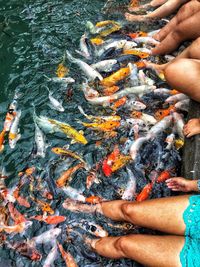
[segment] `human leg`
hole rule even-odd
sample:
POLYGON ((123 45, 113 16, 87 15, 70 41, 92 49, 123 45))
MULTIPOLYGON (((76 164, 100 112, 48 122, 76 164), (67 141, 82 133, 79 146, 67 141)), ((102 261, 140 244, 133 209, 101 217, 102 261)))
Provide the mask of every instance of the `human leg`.
POLYGON ((165 77, 167 81, 172 87, 177 89, 183 93, 188 95, 191 98, 199 102, 200 102, 200 86, 199 82, 200 72, 200 60, 192 59, 185 59, 181 58, 176 60, 167 66, 164 71, 165 77))
POLYGON ((200 2, 195 0, 194 1, 190 1, 181 7, 176 15, 171 19, 169 23, 168 23, 157 33, 153 36, 156 40, 161 41, 166 38, 166 37, 169 33, 175 29, 176 25, 180 23, 193 15, 199 11, 200 11, 200 2))
POLYGON ((157 7, 163 4, 169 0, 154 0, 149 3, 142 5, 141 5, 138 7, 132 7, 130 3, 130 7, 128 8, 130 12, 137 11, 141 9, 146 9, 146 10, 152 7, 157 7))
POLYGON ((195 14, 184 21, 180 23, 176 26, 174 31, 170 32, 164 40, 153 49, 152 50, 152 54, 155 55, 163 55, 174 51, 181 43, 182 42, 186 40, 190 40, 198 38, 200 35, 200 30, 199 32, 200 24, 200 18, 199 20, 200 15, 200 11, 195 14))
POLYGON ((180 253, 184 245, 185 238, 181 236, 163 236, 141 235, 127 235, 129 236, 113 237, 105 237, 95 241, 97 242, 92 242, 92 246, 98 254, 107 257, 115 259, 124 258, 129 258, 135 260, 140 263, 146 266, 155 267, 177 267, 181 266, 180 259, 180 253))
POLYGON ((103 215, 117 221, 128 221, 136 225, 149 228, 154 229, 168 233, 173 234, 179 235, 183 235, 185 231, 185 225, 182 217, 184 211, 188 205, 188 196, 179 196, 175 197, 156 199, 139 202, 117 201, 103 202, 97 205, 101 205, 101 211, 103 215))
POLYGON ((169 15, 175 11, 177 9, 184 3, 188 1, 188 0, 181 1, 177 0, 170 0, 165 3, 152 12, 151 12, 146 15, 133 15, 129 13, 125 13, 125 16, 127 20, 132 21, 144 21, 154 19, 162 18, 169 15))

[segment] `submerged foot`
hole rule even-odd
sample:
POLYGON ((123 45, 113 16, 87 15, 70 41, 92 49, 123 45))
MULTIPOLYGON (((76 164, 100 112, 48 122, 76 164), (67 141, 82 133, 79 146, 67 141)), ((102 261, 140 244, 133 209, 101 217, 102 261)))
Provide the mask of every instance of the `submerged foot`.
POLYGON ((189 120, 187 124, 184 127, 183 131, 185 136, 188 137, 188 138, 198 134, 200 134, 200 118, 195 118, 190 120, 189 120))
POLYGON ((149 19, 144 15, 133 15, 127 12, 125 14, 125 18, 129 21, 145 21, 149 19))
POLYGON ((164 70, 166 66, 166 64, 161 64, 161 65, 147 61, 145 60, 144 62, 147 68, 149 68, 153 69, 159 73, 162 73, 164 70))

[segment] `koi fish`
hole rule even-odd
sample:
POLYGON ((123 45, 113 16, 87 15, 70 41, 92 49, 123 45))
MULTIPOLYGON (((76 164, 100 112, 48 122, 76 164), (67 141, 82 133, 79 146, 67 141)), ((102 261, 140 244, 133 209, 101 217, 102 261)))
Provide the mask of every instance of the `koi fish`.
POLYGON ((153 183, 148 183, 150 184, 147 184, 137 196, 136 199, 136 201, 140 202, 145 200, 150 197, 148 196, 151 194, 153 186, 153 183))
POLYGON ((180 101, 175 104, 175 107, 176 109, 188 112, 189 108, 190 99, 187 99, 180 101))
POLYGON ((49 98, 51 105, 53 108, 54 109, 60 112, 64 112, 64 109, 61 103, 56 99, 52 96, 53 94, 49 89, 47 86, 44 87, 48 90, 49 94, 49 98))
POLYGON ((42 256, 39 251, 38 251, 32 246, 27 243, 29 242, 15 242, 11 244, 10 242, 6 242, 7 246, 11 249, 12 249, 17 252, 21 255, 33 261, 40 261, 42 257, 42 256))
POLYGON ((14 207, 13 203, 9 202, 11 203, 8 203, 8 208, 12 219, 14 220, 15 224, 19 224, 27 221, 25 217, 14 207))
POLYGON ((184 140, 183 128, 185 124, 183 118, 184 117, 180 114, 176 112, 173 112, 173 118, 175 126, 175 129, 178 134, 180 137, 180 138, 184 140))
POLYGON ((63 192, 69 197, 73 200, 76 200, 81 202, 85 202, 85 198, 86 200, 85 196, 83 196, 82 192, 78 190, 76 190, 76 189, 69 186, 65 187, 67 186, 63 187, 62 188, 63 192))
POLYGON ((180 138, 181 139, 176 139, 175 142, 175 146, 178 151, 181 147, 185 146, 184 145, 184 140, 180 138))
POLYGON ((111 107, 113 110, 116 110, 120 107, 126 104, 127 98, 125 95, 124 97, 123 97, 115 102, 111 107))
POLYGON ((63 63, 60 63, 58 66, 57 71, 56 69, 56 74, 58 77, 59 78, 64 78, 67 74, 69 71, 70 70, 66 67, 65 67, 63 63))
POLYGON ((67 267, 78 267, 77 263, 76 263, 74 258, 73 257, 70 253, 65 251, 63 247, 60 243, 57 243, 61 254, 63 258, 63 259, 65 262, 67 267))
POLYGON ((121 119, 121 117, 117 115, 105 116, 98 116, 88 115, 86 114, 81 106, 78 106, 78 108, 81 114, 83 114, 88 120, 92 120, 93 122, 102 123, 108 121, 120 121, 121 119))
POLYGON ((57 179, 56 184, 58 187, 62 187, 65 186, 66 182, 70 180, 71 180, 71 178, 72 174, 76 172, 79 169, 84 167, 85 165, 85 163, 80 163, 76 165, 75 166, 70 168, 63 173, 60 177, 60 178, 57 179))
POLYGON ((175 141, 175 134, 174 133, 170 133, 172 134, 168 135, 165 141, 167 144, 166 149, 170 150, 172 147, 175 141))
POLYGON ((124 49, 123 54, 127 55, 129 54, 136 55, 140 57, 142 59, 148 58, 151 54, 151 53, 150 51, 146 52, 145 51, 147 50, 142 51, 144 50, 135 49, 131 49, 127 50, 124 49))
POLYGON ((82 131, 78 132, 75 128, 71 127, 69 124, 65 123, 63 123, 59 121, 42 116, 37 117, 39 116, 34 115, 35 120, 38 125, 43 129, 48 132, 58 132, 66 134, 69 139, 70 137, 73 141, 74 142, 82 143, 83 144, 87 144, 87 140, 86 139, 82 133, 82 131))
POLYGON ((55 261, 58 255, 58 250, 56 242, 50 251, 47 257, 44 262, 43 267, 50 267, 54 265, 54 261, 55 261))
POLYGON ((88 203, 93 204, 97 204, 103 201, 103 199, 97 196, 91 196, 89 197, 88 197, 84 200, 88 203))
POLYGON ((133 39, 139 37, 147 37, 148 35, 148 33, 140 31, 133 33, 128 33, 128 37, 129 36, 133 39))
POLYGON ((3 145, 6 133, 6 131, 4 128, 0 134, 0 153, 2 153, 4 149, 4 145, 3 145))
POLYGON ((106 177, 107 175, 107 177, 111 175, 112 171, 111 167, 114 161, 119 155, 120 154, 119 147, 116 145, 113 150, 113 152, 106 157, 107 158, 103 160, 102 169, 103 172, 106 177))
POLYGON ((7 132, 9 131, 14 119, 16 115, 17 100, 16 102, 15 98, 12 103, 10 105, 7 113, 5 119, 3 129, 7 132))
POLYGON ((169 115, 170 115, 171 112, 175 110, 175 109, 174 105, 170 105, 169 108, 165 109, 161 109, 157 110, 154 116, 155 116, 156 120, 160 121, 161 120, 165 117, 169 115))
POLYGON ((139 7, 139 0, 131 0, 130 5, 129 3, 130 7, 139 7))
POLYGON ((129 161, 130 163, 131 158, 130 156, 122 155, 124 154, 119 154, 115 160, 114 161, 111 167, 111 171, 114 172, 120 169, 125 166, 129 161))
POLYGON ((101 37, 105 37, 109 35, 114 32, 119 31, 121 28, 121 26, 116 24, 114 25, 113 26, 113 27, 106 29, 100 32, 99 34, 101 37))
POLYGON ((133 200, 134 194, 135 196, 136 188, 136 178, 133 173, 129 168, 126 168, 126 170, 128 174, 129 180, 127 184, 126 188, 122 196, 123 201, 124 200, 129 200, 127 201, 133 200))
POLYGON ((93 68, 83 61, 79 59, 74 58, 67 50, 66 53, 69 60, 73 63, 77 64, 82 70, 89 80, 94 81, 97 77, 101 82, 103 79, 103 77, 93 68))
POLYGON ((36 122, 34 122, 35 124, 35 141, 37 149, 37 151, 35 155, 37 158, 37 156, 40 157, 44 158, 46 153, 46 150, 47 146, 45 142, 45 137, 43 133, 39 127, 38 126, 36 122))
MULTIPOLYGON (((80 54, 87 59, 91 59, 91 57, 90 53, 88 49, 87 43, 87 39, 86 34, 83 34, 80 39, 80 46, 79 44, 80 49, 80 54)), ((78 52, 79 54, 79 51, 77 51, 78 52)))
POLYGON ((164 182, 171 177, 171 175, 169 171, 165 171, 161 172, 161 173, 158 177, 156 181, 157 183, 161 183, 164 182))
POLYGON ((108 232, 101 227, 102 226, 98 225, 93 222, 89 222, 85 220, 81 220, 80 222, 74 221, 75 222, 70 222, 70 226, 72 226, 79 227, 87 232, 89 232, 91 234, 96 236, 97 237, 104 237, 108 236, 108 232))
POLYGON ((24 221, 26 222, 21 222, 21 223, 10 226, 5 225, 2 223, 0 223, 0 231, 4 231, 9 234, 13 233, 14 234, 22 233, 23 232, 32 225, 32 222, 30 221, 24 221))
POLYGON ((115 101, 116 100, 125 96, 133 94, 138 95, 140 97, 145 94, 145 93, 150 92, 155 89, 155 86, 151 86, 143 85, 141 86, 137 86, 126 88, 122 90, 121 91, 109 96, 97 97, 88 97, 88 95, 84 93, 85 94, 85 98, 92 104, 100 104, 105 106, 109 106, 111 102, 115 101))
POLYGON ((131 114, 132 117, 142 120, 146 123, 145 124, 155 125, 157 122, 157 120, 152 116, 148 114, 138 111, 133 111, 131 114))
POLYGON ((48 78, 48 81, 56 82, 68 84, 67 85, 70 83, 74 83, 75 81, 73 78, 69 77, 55 77, 51 78, 45 75, 44 76, 47 80, 48 78))
POLYGON ((98 27, 103 27, 111 24, 112 25, 116 25, 120 26, 121 25, 117 22, 112 20, 105 20, 107 21, 103 21, 97 22, 95 26, 98 27))
POLYGON ((98 37, 90 39, 91 43, 98 46, 103 44, 104 42, 104 41, 101 37, 98 37))
POLYGON ((36 215, 38 216, 33 216, 29 219, 32 219, 44 222, 48 224, 58 224, 63 222, 67 219, 66 218, 65 216, 60 216, 56 215, 52 216, 40 215, 36 215))
POLYGON ((115 59, 107 59, 109 60, 105 60, 92 64, 91 67, 93 67, 93 68, 98 70, 99 71, 107 72, 111 72, 114 65, 117 64, 117 60, 115 59))
POLYGON ((126 102, 125 107, 126 108, 128 108, 130 110, 136 110, 138 111, 146 109, 147 106, 143 103, 139 101, 135 100, 135 97, 134 99, 130 99, 126 102))
POLYGON ((86 178, 86 188, 89 189, 91 188, 89 187, 91 187, 93 183, 99 184, 99 181, 97 177, 97 169, 99 168, 99 164, 97 163, 95 167, 90 170, 86 178))
POLYGON ((139 36, 141 37, 137 37, 134 39, 134 43, 135 42, 138 44, 144 43, 145 44, 154 45, 158 45, 160 42, 149 36, 144 36, 146 37, 139 36))
POLYGON ((119 127, 120 126, 120 122, 118 121, 104 121, 106 122, 98 123, 90 123, 78 122, 80 123, 84 126, 86 127, 93 128, 95 130, 107 132, 108 131, 112 131, 119 127))
POLYGON ((125 79, 125 78, 129 76, 130 72, 130 68, 128 67, 124 67, 126 68, 122 68, 116 72, 105 78, 101 81, 101 85, 105 87, 109 87, 113 86, 118 82, 125 79))
POLYGON ((177 102, 188 99, 190 98, 186 95, 181 93, 178 94, 174 95, 173 95, 169 97, 164 101, 167 103, 174 103, 175 104, 177 102))
POLYGON ((61 231, 61 229, 59 228, 54 228, 49 230, 48 230, 39 235, 34 237, 29 241, 31 245, 32 244, 39 244, 50 243, 55 242, 55 239, 60 235, 61 231))
POLYGON ((146 85, 150 85, 150 86, 155 84, 154 80, 153 80, 145 75, 144 71, 143 70, 139 70, 138 75, 139 81, 140 79, 140 84, 143 85, 143 84, 146 85))
POLYGON ((18 187, 13 191, 13 195, 16 200, 20 206, 23 206, 27 208, 30 208, 30 204, 24 197, 20 196, 20 189, 18 187))
POLYGON ((9 137, 8 135, 9 140, 9 144, 12 149, 15 147, 16 143, 20 138, 21 136, 18 132, 18 128, 19 122, 21 115, 21 110, 19 110, 16 114, 16 115, 10 128, 9 137))
POLYGON ((86 165, 88 164, 76 153, 72 151, 67 149, 68 148, 62 147, 64 148, 57 147, 55 147, 51 149, 52 152, 58 155, 64 156, 71 157, 80 161, 86 165))
POLYGON ((115 85, 116 86, 106 87, 103 89, 103 95, 108 96, 109 96, 116 92, 120 89, 119 87, 115 85))
POLYGON ((33 201, 35 201, 41 208, 44 213, 48 213, 52 215, 53 213, 54 215, 54 211, 51 207, 50 204, 41 200, 34 198, 33 197, 33 201))

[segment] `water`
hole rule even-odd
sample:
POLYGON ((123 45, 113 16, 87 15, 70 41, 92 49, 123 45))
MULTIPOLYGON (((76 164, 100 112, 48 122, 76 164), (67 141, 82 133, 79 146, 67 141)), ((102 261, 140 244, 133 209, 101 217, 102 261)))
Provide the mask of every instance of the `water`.
MULTIPOLYGON (((49 161, 58 160, 57 156, 52 153, 50 148, 54 146, 64 146, 70 141, 62 136, 47 135, 48 145, 47 153, 45 159, 35 159, 31 157, 34 146, 33 102, 37 113, 68 123, 79 130, 84 129, 74 118, 75 113, 77 119, 83 119, 77 107, 82 104, 89 115, 91 111, 91 107, 84 98, 79 85, 81 71, 67 61, 67 65, 70 70, 69 75, 77 80, 76 85, 64 86, 58 83, 49 83, 44 76, 54 77, 58 65, 62 60, 65 50, 74 51, 78 46, 79 40, 85 29, 85 24, 88 19, 94 22, 110 18, 123 20, 122 13, 116 7, 122 1, 108 2, 115 8, 105 14, 101 11, 107 1, 66 1, 25 1, 11 0, 7 2, 0 0, 0 36, 1 40, 0 49, 0 75, 1 79, 0 102, 0 128, 1 130, 8 106, 17 91, 19 107, 22 111, 20 126, 21 138, 13 151, 6 141, 4 152, 0 156, 0 163, 10 175, 6 182, 11 187, 15 184, 18 178, 17 173, 29 166, 38 166, 37 178, 45 176, 43 170, 47 170, 49 161), (62 100, 65 110, 63 114, 57 112, 49 107, 48 93, 44 86, 48 86, 58 100, 62 100), (73 93, 70 100, 66 93, 70 88, 73 93)), ((93 148, 98 137, 89 130, 85 130, 85 136, 91 142, 85 147, 77 144, 73 145, 73 150, 79 152, 91 165, 106 156, 107 152, 112 146, 115 140, 110 140, 109 145, 93 148)), ((76 258, 79 266, 140 266, 129 260, 114 261, 98 257, 92 260, 81 254, 78 247, 79 241, 75 240, 73 245, 66 246, 76 258)), ((109 180, 104 177, 101 182, 105 198, 114 199, 119 198, 113 188, 123 185, 125 174, 123 169, 116 176, 109 180)), ((42 266, 42 263, 35 263, 3 247, 0 251, 3 260, 9 259, 11 266, 42 266)), ((45 224, 35 222, 33 227, 27 234, 29 238, 43 232, 47 229, 45 224)), ((80 170, 73 181, 73 186, 82 189, 85 179, 85 172, 80 170)), ((69 220, 83 218, 94 220, 93 216, 75 215, 63 210, 69 220)), ((158 185, 156 189, 157 196, 170 195, 166 188, 162 188, 158 185)), ((97 184, 90 192, 85 191, 85 195, 97 194, 99 188, 97 184)), ((41 246, 40 249, 45 259, 49 251, 49 247, 41 246)), ((64 266, 60 255, 53 266, 64 266)), ((115 231, 107 227, 108 233, 118 235, 124 232, 115 231)), ((140 184, 138 191, 147 183, 145 177, 140 184)), ((96 218, 97 223, 104 225, 104 218, 96 218)), ((99 108, 92 108, 93 115, 98 112, 99 108)), ((58 197, 56 204, 60 208, 60 201, 58 197)), ((26 215, 32 215, 31 209, 26 215)), ((14 240, 21 239, 18 235, 14 240)), ((152 157, 155 152, 152 148, 152 157)), ((57 177, 58 171, 53 174, 57 177)), ((23 212, 20 206, 19 211, 23 212)), ((3 262, 1 266, 6 266, 3 262)), ((145 232, 144 228, 141 232, 145 232)), ((37 188, 35 194, 37 195, 37 188)))

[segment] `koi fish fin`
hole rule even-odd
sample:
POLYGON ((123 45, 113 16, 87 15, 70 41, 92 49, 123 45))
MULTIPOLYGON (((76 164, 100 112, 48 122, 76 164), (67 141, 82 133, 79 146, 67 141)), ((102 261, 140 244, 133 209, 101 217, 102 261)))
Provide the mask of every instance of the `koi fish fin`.
POLYGON ((73 138, 70 143, 70 144, 74 144, 77 143, 73 138))

